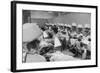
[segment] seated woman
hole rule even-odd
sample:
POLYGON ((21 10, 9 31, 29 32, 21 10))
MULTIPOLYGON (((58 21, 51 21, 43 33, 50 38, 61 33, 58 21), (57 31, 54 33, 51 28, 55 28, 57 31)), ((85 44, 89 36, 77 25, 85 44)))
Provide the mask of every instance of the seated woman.
POLYGON ((39 41, 37 40, 35 40, 27 44, 28 52, 26 56, 26 63, 35 62, 46 62, 46 60, 43 56, 39 55, 38 48, 39 41))

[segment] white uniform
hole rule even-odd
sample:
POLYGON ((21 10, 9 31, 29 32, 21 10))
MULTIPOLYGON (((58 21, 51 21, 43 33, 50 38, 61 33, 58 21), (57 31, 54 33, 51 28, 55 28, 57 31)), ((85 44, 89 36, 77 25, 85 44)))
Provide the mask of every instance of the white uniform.
POLYGON ((69 39, 68 31, 66 29, 66 41, 70 40, 69 39))
POLYGON ((75 45, 77 40, 78 39, 74 39, 72 38, 70 39, 71 45, 75 45))
POLYGON ((88 37, 84 37, 82 40, 82 44, 83 43, 87 45, 87 48, 86 49, 91 51, 91 41, 89 41, 87 40, 91 37, 90 36, 86 36, 88 37))
POLYGON ((45 40, 41 40, 40 44, 39 45, 40 47, 44 47, 49 45, 48 44, 45 40))
POLYGON ((43 37, 46 38, 48 37, 48 35, 46 31, 43 32, 43 37))
POLYGON ((76 32, 72 32, 71 35, 73 37, 77 36, 77 33, 76 32))
POLYGON ((58 37, 55 36, 54 39, 54 47, 58 47, 61 46, 61 43, 58 37))
POLYGON ((84 35, 80 33, 81 34, 77 34, 77 38, 81 37, 82 36, 84 35))
POLYGON ((87 45, 89 44, 88 37, 83 36, 82 43, 83 43, 87 45))

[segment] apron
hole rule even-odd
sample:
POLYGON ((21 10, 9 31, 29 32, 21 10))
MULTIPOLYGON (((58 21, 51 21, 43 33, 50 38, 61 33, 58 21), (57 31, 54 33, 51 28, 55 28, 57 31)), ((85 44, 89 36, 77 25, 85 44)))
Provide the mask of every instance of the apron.
POLYGON ((58 37, 55 37, 54 40, 54 47, 58 47, 61 46, 61 43, 58 37))

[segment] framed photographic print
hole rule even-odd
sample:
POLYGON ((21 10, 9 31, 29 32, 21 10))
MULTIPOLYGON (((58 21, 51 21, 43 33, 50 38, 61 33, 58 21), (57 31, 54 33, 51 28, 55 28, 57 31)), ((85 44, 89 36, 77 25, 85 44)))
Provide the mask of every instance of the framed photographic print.
POLYGON ((11 4, 11 72, 32 71, 46 70, 63 69, 80 68, 91 67, 97 67, 97 9, 98 11, 97 6, 82 5, 64 4, 50 3, 34 2, 14 1, 12 1, 11 4))

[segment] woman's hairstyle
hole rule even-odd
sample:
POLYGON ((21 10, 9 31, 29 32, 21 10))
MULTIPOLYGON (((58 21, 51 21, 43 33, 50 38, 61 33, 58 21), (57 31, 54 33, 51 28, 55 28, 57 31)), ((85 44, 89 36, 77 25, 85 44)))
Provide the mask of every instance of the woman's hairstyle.
POLYGON ((31 47, 33 49, 37 49, 38 45, 40 42, 40 41, 36 39, 32 41, 27 44, 27 48, 30 52, 31 47))
POLYGON ((91 41, 91 38, 89 38, 88 41, 91 41))
POLYGON ((41 27, 42 31, 45 31, 45 28, 43 27, 41 27))
POLYGON ((58 31, 58 29, 55 25, 53 28, 54 33, 56 34, 58 31))

